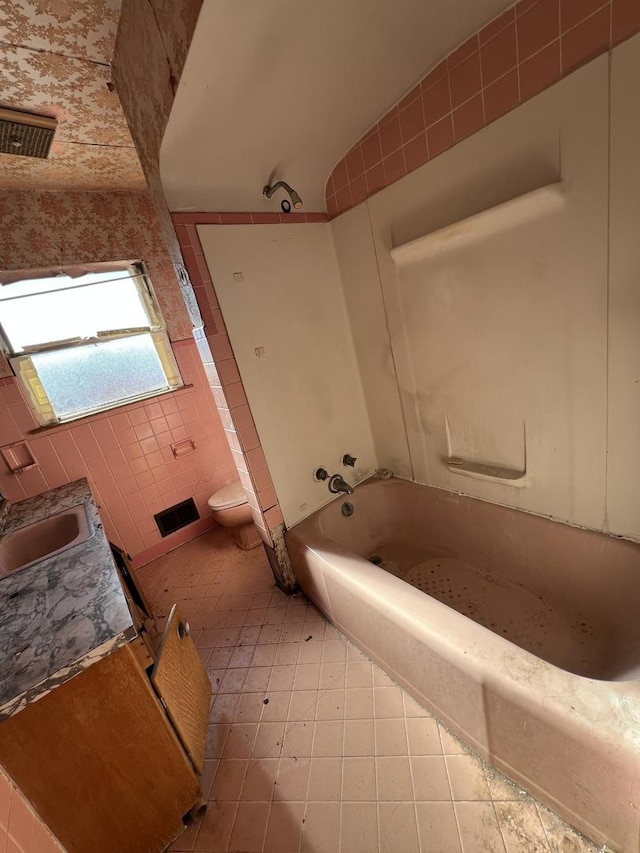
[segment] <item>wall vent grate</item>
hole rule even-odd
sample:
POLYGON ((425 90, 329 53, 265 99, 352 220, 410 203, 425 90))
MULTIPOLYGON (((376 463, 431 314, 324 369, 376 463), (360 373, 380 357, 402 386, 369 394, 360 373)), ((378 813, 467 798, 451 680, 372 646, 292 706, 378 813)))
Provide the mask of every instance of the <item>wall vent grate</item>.
POLYGON ((0 108, 0 153, 46 159, 49 154, 57 124, 56 120, 48 117, 12 110, 0 108))
POLYGON ((190 498, 182 502, 168 508, 159 513, 154 515, 154 519, 163 538, 164 537, 198 520, 200 517, 193 498, 190 498))

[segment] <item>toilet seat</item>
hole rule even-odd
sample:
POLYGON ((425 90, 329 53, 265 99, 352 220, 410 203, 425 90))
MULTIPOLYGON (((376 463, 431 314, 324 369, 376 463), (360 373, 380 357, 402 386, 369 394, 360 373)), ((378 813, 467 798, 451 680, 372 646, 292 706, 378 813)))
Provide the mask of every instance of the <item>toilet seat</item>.
POLYGON ((247 499, 240 481, 236 481, 214 493, 208 500, 209 507, 213 510, 219 510, 228 509, 240 506, 247 503, 247 499))

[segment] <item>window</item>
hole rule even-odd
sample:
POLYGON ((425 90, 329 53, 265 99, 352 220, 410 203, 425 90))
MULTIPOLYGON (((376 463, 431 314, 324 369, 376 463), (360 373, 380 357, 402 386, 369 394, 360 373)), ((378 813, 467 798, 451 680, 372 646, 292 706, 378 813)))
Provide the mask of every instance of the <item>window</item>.
POLYGON ((42 426, 67 421, 180 387, 182 383, 159 308, 143 263, 124 263, 85 269, 74 277, 63 271, 54 276, 23 279, 0 287, 0 331, 9 361, 42 426))

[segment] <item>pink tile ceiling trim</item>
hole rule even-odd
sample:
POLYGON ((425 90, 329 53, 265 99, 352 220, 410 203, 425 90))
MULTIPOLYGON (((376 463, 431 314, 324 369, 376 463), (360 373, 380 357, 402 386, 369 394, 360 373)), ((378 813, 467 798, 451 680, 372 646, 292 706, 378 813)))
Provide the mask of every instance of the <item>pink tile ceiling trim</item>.
POLYGON ((326 222, 329 218, 325 212, 310 212, 285 214, 281 213, 245 212, 221 212, 217 213, 203 212, 190 213, 173 212, 171 216, 175 226, 207 224, 269 224, 292 223, 307 223, 326 222))
POLYGON ((473 35, 441 61, 407 94, 375 124, 337 164, 328 180, 325 193, 328 214, 330 219, 348 210, 416 169, 556 82, 582 65, 640 31, 640 0, 520 0, 473 35))

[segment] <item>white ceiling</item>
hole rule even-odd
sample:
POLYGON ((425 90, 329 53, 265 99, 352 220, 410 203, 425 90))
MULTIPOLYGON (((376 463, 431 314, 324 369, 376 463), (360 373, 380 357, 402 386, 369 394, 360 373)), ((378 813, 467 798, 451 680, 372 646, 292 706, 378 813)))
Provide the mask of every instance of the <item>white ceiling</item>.
POLYGON ((227 211, 279 211, 279 195, 269 201, 262 197, 262 187, 271 177, 288 181, 302 196, 305 211, 325 210, 324 187, 335 164, 358 139, 438 61, 471 34, 511 4, 512 0, 259 0, 204 0, 200 15, 162 145, 159 168, 170 210, 227 211))

